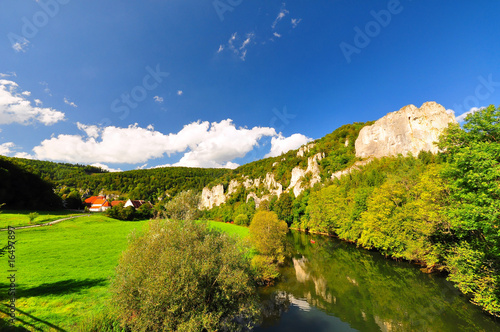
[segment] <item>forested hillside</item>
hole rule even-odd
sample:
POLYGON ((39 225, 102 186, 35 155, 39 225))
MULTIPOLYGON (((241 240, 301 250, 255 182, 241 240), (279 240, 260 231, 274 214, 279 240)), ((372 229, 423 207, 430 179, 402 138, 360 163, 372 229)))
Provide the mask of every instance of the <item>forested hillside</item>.
POLYGON ((62 207, 61 199, 55 194, 50 183, 41 179, 40 177, 12 163, 9 158, 0 156, 0 204, 5 204, 5 208, 12 209, 24 209, 53 210, 62 207))
MULTIPOLYGON (((463 293, 471 297, 472 301, 494 316, 500 316, 500 108, 491 107, 468 116, 462 129, 458 124, 452 124, 440 140, 439 145, 443 152, 435 155, 424 151, 417 156, 403 156, 375 159, 370 163, 338 179, 326 181, 302 192, 298 197, 286 192, 261 203, 260 209, 273 210, 293 228, 332 235, 351 242, 368 249, 376 249, 389 257, 417 262, 426 267, 427 271, 444 271, 463 293)), ((246 190, 242 187, 228 198, 226 203, 205 212, 206 217, 224 221, 239 220, 239 215, 245 215, 244 220, 250 220, 257 209, 253 199, 246 200, 246 190)), ((352 159, 348 148, 336 152, 340 164, 348 165, 352 159)))

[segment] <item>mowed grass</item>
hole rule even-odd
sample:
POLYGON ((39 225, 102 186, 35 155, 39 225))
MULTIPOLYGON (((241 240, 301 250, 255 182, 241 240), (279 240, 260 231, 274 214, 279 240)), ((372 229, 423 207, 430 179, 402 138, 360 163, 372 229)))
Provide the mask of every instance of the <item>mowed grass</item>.
MULTIPOLYGON (((29 213, 34 211, 18 210, 0 210, 0 229, 4 229, 10 226, 16 227, 33 225, 29 224, 29 213)), ((41 224, 72 216, 76 216, 83 213, 78 213, 73 211, 61 210, 60 211, 38 212, 39 216, 33 221, 33 224, 41 224)))
MULTIPOLYGON (((16 306, 22 313, 17 316, 21 320, 16 324, 29 329, 52 330, 55 326, 72 332, 79 320, 102 310, 109 296, 108 291, 109 283, 121 253, 127 247, 128 237, 133 229, 141 230, 147 221, 135 222, 125 222, 99 216, 81 217, 65 221, 55 225, 16 231, 16 270, 17 296, 16 306)), ((2 291, 2 303, 6 303, 7 273, 2 269, 1 283, 2 291)), ((7 242, 7 232, 0 232, 0 236, 4 238, 3 242, 7 242)), ((2 264, 7 267, 7 258, 3 257, 2 264)), ((0 309, 5 312, 5 305, 0 309)))
MULTIPOLYGON (((62 222, 55 225, 16 231, 16 270, 17 296, 16 306, 18 310, 16 326, 30 330, 55 331, 59 330, 74 331, 80 322, 91 316, 103 311, 110 297, 109 286, 121 253, 127 247, 129 235, 134 229, 141 233, 148 221, 130 222, 114 220, 101 215, 95 215, 88 217, 80 217, 62 222)), ((0 315, 0 330, 5 330, 8 308, 4 305, 8 303, 7 292, 8 288, 6 267, 0 277, 1 296, 0 315)), ((217 222, 208 222, 210 226, 240 237, 247 237, 249 228, 217 222)), ((0 232, 1 243, 7 243, 7 232, 0 232)), ((7 266, 7 258, 3 257, 0 264, 7 266)))

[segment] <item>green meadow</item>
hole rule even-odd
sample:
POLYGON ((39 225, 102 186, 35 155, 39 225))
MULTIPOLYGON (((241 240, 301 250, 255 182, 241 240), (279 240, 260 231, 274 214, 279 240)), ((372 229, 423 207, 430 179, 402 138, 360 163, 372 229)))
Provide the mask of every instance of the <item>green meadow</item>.
POLYGON ((63 210, 59 211, 54 211, 46 212, 48 211, 38 212, 39 216, 35 219, 34 219, 32 224, 30 224, 30 220, 28 216, 31 211, 19 210, 3 210, 0 214, 0 229, 8 228, 6 227, 10 226, 15 227, 28 226, 37 224, 41 224, 51 222, 60 219, 81 214, 73 211, 67 211, 63 210))
MULTIPOLYGON (((141 232, 148 221, 127 222, 111 219, 101 215, 93 215, 70 219, 54 225, 16 231, 16 279, 17 287, 16 304, 18 321, 12 331, 62 331, 72 331, 76 329, 80 321, 103 311, 109 298, 108 289, 121 253, 127 246, 129 234, 134 230, 141 232)), ((0 261, 3 266, 1 280, 0 331, 8 330, 8 310, 7 257, 3 256, 0 261)), ((248 229, 240 226, 215 222, 209 222, 212 226, 230 234, 242 237, 248 235, 248 229)), ((1 213, 0 222, 4 224, 14 221, 11 213, 1 213)), ((7 232, 3 231, 0 235, 0 242, 3 248, 7 243, 7 232)), ((19 214, 19 218, 24 220, 28 216, 19 214)))

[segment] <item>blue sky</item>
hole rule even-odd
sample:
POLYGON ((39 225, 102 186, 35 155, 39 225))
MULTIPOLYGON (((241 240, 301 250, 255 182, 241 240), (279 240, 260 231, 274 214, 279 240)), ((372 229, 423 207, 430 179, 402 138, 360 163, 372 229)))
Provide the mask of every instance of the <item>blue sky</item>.
POLYGON ((0 5, 0 154, 85 164, 96 164, 123 170, 169 165, 231 167, 297 147, 311 139, 320 138, 344 124, 377 119, 408 104, 419 106, 426 101, 435 101, 460 115, 475 108, 500 103, 500 32, 497 15, 500 11, 500 2, 496 1, 305 1, 276 2, 241 0, 192 1, 187 0, 99 1, 56 0, 4 0, 0 5))

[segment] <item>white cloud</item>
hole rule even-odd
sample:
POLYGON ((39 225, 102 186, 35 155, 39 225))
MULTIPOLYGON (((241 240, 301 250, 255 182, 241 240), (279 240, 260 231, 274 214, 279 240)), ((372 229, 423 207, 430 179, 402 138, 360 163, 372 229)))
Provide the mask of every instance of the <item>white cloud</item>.
POLYGON ((182 90, 178 90, 177 93, 178 97, 179 96, 183 95, 183 91, 182 90))
POLYGON ((50 96, 52 96, 50 88, 48 87, 48 83, 44 81, 43 82, 39 82, 40 85, 44 86, 44 92, 50 96))
POLYGON ((238 47, 237 43, 238 44, 241 40, 238 36, 238 32, 234 32, 231 36, 228 41, 227 46, 220 45, 219 49, 217 53, 222 52, 226 47, 230 50, 236 55, 243 61, 245 61, 249 45, 252 45, 252 41, 256 38, 254 33, 247 33, 245 38, 238 47))
POLYGON ((274 32, 273 35, 278 38, 281 38, 282 35, 276 32, 274 32))
POLYGON ((464 122, 467 115, 474 113, 481 110, 485 109, 487 107, 479 107, 481 108, 476 107, 472 107, 470 110, 456 117, 456 120, 459 122, 464 122))
POLYGON ((107 165, 100 163, 94 163, 90 166, 98 167, 109 172, 122 172, 122 170, 118 168, 119 169, 115 169, 111 168, 107 165))
POLYGON ((9 80, 0 79, 0 124, 4 124, 19 123, 25 125, 32 124, 35 120, 46 125, 51 125, 65 119, 64 113, 51 108, 42 108, 37 106, 33 106, 30 101, 16 91, 18 87, 17 83, 9 80))
POLYGON ((37 107, 38 106, 39 106, 43 104, 41 100, 39 99, 34 99, 34 101, 37 107))
POLYGON ((8 142, 6 143, 0 144, 0 155, 3 155, 6 156, 13 152, 12 151, 11 148, 12 148, 16 145, 12 142, 8 142))
POLYGON ((136 170, 141 170, 147 167, 148 164, 147 163, 140 166, 136 167, 136 170))
POLYGON ((26 91, 22 92, 22 95, 26 96, 30 96, 31 94, 31 92, 29 91, 26 91))
POLYGON ((271 24, 272 29, 275 29, 278 22, 282 20, 288 13, 289 15, 289 11, 285 9, 285 5, 283 2, 283 5, 278 15, 272 25, 271 24))
POLYGON ((213 123, 199 121, 186 125, 177 133, 166 134, 156 131, 152 127, 142 128, 135 124, 125 128, 120 128, 112 126, 103 128, 78 123, 78 128, 86 133, 86 137, 79 135, 59 135, 43 141, 33 149, 37 158, 78 163, 144 163, 151 159, 158 158, 176 153, 184 152, 183 156, 175 166, 205 167, 234 167, 235 163, 227 163, 234 159, 244 156, 258 145, 260 139, 265 136, 276 136, 275 128, 264 127, 244 128, 236 128, 231 119, 213 123))
POLYGON ((273 137, 271 141, 271 148, 269 153, 265 155, 265 158, 270 157, 274 157, 279 156, 283 153, 285 153, 291 150, 294 150, 313 140, 301 134, 294 134, 289 137, 285 137, 280 133, 277 137, 273 137))
POLYGON ((155 102, 159 103, 163 103, 164 100, 163 97, 158 96, 154 96, 153 98, 155 102))
POLYGON ((34 159, 34 156, 31 155, 25 152, 19 152, 14 155, 16 158, 33 159, 34 159))
POLYGON ((293 28, 296 28, 297 26, 302 20, 301 18, 299 19, 293 18, 292 20, 291 18, 291 23, 293 28))
POLYGON ((23 37, 22 39, 18 39, 18 40, 16 43, 12 44, 12 48, 17 52, 25 52, 25 51, 28 46, 30 42, 25 38, 23 37))
POLYGON ((8 73, 0 73, 0 78, 13 77, 17 77, 17 76, 16 72, 10 72, 8 73))
MULTIPOLYGON (((6 143, 0 144, 0 155, 2 155, 7 156, 12 154, 15 152, 14 149, 17 146, 12 142, 8 142, 6 143)), ((33 159, 33 156, 25 152, 16 152, 14 156, 18 158, 33 159)))
POLYGON ((64 98, 64 103, 76 108, 77 107, 78 107, 75 103, 70 101, 65 97, 64 98))

